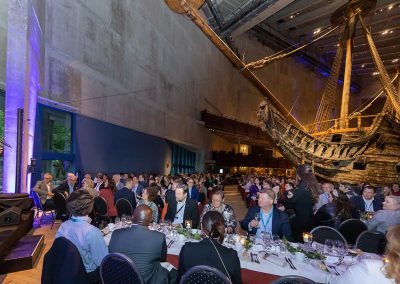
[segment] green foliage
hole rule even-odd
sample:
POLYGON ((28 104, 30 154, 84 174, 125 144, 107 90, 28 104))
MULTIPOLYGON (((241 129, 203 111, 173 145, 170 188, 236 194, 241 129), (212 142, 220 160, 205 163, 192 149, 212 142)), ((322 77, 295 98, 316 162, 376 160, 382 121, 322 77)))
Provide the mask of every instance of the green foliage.
POLYGON ((70 152, 71 150, 71 130, 63 125, 58 124, 54 124, 53 133, 53 143, 52 148, 53 146, 53 152, 62 152, 60 153, 66 152, 70 152))
POLYGON ((285 237, 283 237, 283 242, 290 253, 294 254, 297 252, 303 253, 309 259, 325 260, 325 256, 321 253, 317 251, 307 251, 299 247, 294 247, 289 243, 285 237))

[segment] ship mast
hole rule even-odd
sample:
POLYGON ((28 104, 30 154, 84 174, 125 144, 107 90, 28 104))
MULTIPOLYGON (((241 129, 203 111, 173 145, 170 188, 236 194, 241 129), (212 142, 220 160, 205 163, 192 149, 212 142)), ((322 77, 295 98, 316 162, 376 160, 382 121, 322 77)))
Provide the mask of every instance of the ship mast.
POLYGON ((342 129, 348 128, 348 118, 349 102, 351 79, 352 62, 353 40, 355 32, 356 22, 356 13, 350 11, 348 16, 349 18, 346 29, 347 30, 346 51, 346 55, 345 66, 343 87, 341 107, 340 120, 339 126, 342 129))

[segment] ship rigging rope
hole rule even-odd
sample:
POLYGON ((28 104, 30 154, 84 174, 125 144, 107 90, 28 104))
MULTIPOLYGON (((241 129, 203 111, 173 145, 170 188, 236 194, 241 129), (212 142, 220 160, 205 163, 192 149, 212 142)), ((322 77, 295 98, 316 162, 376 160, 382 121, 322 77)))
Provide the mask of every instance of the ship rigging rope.
POLYGON ((332 28, 331 27, 327 28, 328 31, 322 34, 310 42, 304 44, 288 52, 284 53, 287 50, 291 50, 289 49, 293 48, 299 44, 297 44, 293 45, 287 48, 286 49, 273 54, 257 61, 246 64, 244 68, 242 69, 256 69, 264 67, 267 63, 284 58, 308 46, 330 34, 338 29, 341 26, 336 26, 332 28))
MULTIPOLYGON (((385 91, 383 87, 382 87, 372 96, 365 102, 361 105, 349 115, 349 118, 352 118, 352 116, 358 113, 362 113, 363 112, 370 107, 385 91), (359 109, 362 107, 363 107, 360 111, 359 109), (365 107, 362 106, 366 105, 365 107)), ((393 82, 398 78, 399 74, 399 72, 397 72, 393 79, 392 78, 391 83, 395 83, 393 82)))

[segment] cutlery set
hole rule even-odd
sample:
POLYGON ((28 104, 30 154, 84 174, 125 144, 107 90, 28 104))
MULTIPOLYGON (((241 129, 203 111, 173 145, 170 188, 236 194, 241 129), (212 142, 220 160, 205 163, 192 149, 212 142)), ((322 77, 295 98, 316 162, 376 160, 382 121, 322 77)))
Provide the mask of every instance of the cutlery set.
POLYGON ((290 258, 286 257, 285 258, 286 262, 288 263, 291 269, 295 269, 296 270, 297 269, 294 265, 290 258))

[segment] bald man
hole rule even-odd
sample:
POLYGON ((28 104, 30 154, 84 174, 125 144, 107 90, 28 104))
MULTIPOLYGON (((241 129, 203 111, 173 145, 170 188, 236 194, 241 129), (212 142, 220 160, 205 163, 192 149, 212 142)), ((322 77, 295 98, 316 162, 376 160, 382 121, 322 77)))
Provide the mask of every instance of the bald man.
POLYGON ((72 173, 68 173, 67 175, 67 179, 54 189, 54 192, 59 192, 63 194, 63 195, 67 197, 74 191, 78 189, 77 177, 72 173))
POLYGON ((138 267, 145 282, 149 284, 170 283, 168 270, 162 267, 160 263, 166 261, 167 251, 166 239, 164 234, 157 231, 152 231, 148 229, 148 227, 152 220, 152 211, 149 206, 142 204, 137 207, 134 211, 133 218, 133 225, 132 227, 115 230, 112 235, 109 246, 109 251, 112 252, 123 253, 134 261, 138 267))

